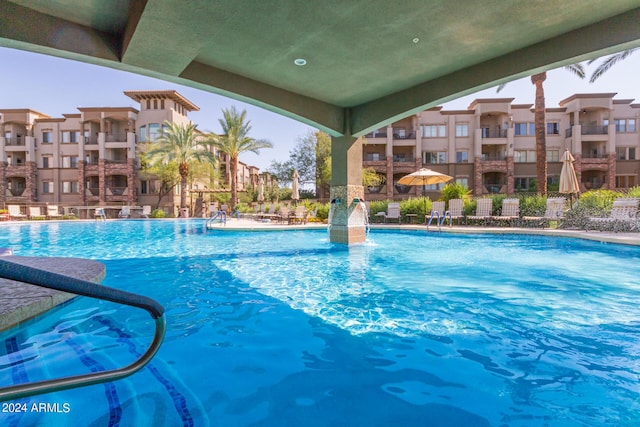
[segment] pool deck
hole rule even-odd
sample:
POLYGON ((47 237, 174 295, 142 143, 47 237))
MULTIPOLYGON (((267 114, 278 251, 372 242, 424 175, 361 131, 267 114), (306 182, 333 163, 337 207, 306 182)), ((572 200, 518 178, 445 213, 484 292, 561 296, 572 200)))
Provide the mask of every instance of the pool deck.
MULTIPOLYGON (((74 297, 74 295, 10 280, 0 278, 0 331, 6 330, 40 314, 74 297)), ((427 228, 420 224, 372 224, 370 229, 407 230, 418 230, 436 233, 458 233, 527 234, 577 238, 602 242, 640 246, 640 233, 613 233, 607 232, 542 228, 447 226, 441 228, 433 227, 427 228)), ((67 258, 27 257, 8 255, 7 260, 98 283, 105 277, 106 269, 102 263, 85 259, 67 258)), ((263 222, 248 218, 230 218, 225 225, 217 224, 211 229, 223 231, 277 231, 284 230, 327 229, 327 225, 322 223, 313 223, 292 225, 263 222)), ((2 225, 14 223, 26 223, 30 221, 3 221, 2 225)), ((141 218, 140 221, 156 221, 141 218)), ((169 219, 160 219, 159 221, 166 221, 169 219)))
MULTIPOLYGON (((75 297, 75 295, 7 279, 0 278, 0 331, 8 329, 49 310, 75 297)), ((9 255, 2 258, 4 260, 61 274, 97 283, 101 282, 105 276, 106 268, 102 263, 86 259, 46 257, 26 257, 9 255)))

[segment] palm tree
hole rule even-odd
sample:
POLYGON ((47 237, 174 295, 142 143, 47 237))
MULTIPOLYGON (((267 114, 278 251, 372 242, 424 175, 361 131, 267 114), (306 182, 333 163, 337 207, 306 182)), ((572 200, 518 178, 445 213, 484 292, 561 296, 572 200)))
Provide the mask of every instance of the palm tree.
MULTIPOLYGON (((631 48, 633 49, 628 49, 609 56, 605 58, 592 74, 589 82, 593 83, 614 65, 618 62, 624 60, 634 52, 640 49, 640 48, 631 48)), ((589 65, 598 60, 597 58, 588 62, 589 65)))
MULTIPOLYGON (((546 79, 546 72, 531 75, 531 83, 535 85, 534 122, 536 142, 536 160, 537 190, 538 194, 547 195, 547 172, 546 149, 546 133, 545 122, 546 120, 544 88, 543 84, 546 79)), ((565 66, 564 68, 581 78, 585 78, 585 72, 581 63, 565 66)), ((497 87, 497 92, 499 92, 504 88, 506 84, 502 84, 497 87)))
POLYGON ((240 112, 233 106, 229 109, 223 109, 223 118, 218 120, 222 128, 222 134, 218 135, 214 134, 209 134, 209 140, 211 145, 229 156, 230 164, 231 203, 232 210, 238 202, 237 189, 237 176, 239 155, 245 152, 252 152, 258 155, 261 148, 273 148, 272 143, 266 140, 257 140, 248 136, 251 129, 250 121, 246 121, 246 110, 240 112))
POLYGON ((191 123, 184 125, 165 121, 160 135, 156 140, 151 143, 151 148, 147 153, 147 157, 151 163, 159 163, 168 164, 174 162, 178 165, 178 171, 180 178, 180 208, 187 208, 186 197, 186 188, 191 164, 195 162, 207 162, 214 163, 215 159, 209 149, 209 142, 203 139, 197 139, 198 135, 196 129, 197 125, 191 123))

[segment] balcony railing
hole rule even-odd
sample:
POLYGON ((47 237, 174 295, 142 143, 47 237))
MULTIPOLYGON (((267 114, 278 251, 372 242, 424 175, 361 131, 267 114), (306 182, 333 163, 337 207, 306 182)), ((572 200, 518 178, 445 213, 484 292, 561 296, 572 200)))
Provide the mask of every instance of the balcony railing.
POLYGON ((604 125, 593 125, 591 126, 582 126, 581 129, 581 134, 584 135, 604 135, 608 134, 608 126, 604 125))
POLYGON ((589 158, 590 159, 597 159, 606 158, 607 155, 605 153, 601 153, 595 152, 597 153, 588 153, 588 152, 582 154, 582 158, 585 159, 589 158))
POLYGON ((95 196, 99 196, 99 188, 95 187, 89 187, 85 189, 87 190, 88 195, 95 196))
POLYGON ((97 136, 87 137, 85 135, 84 139, 84 143, 87 145, 91 145, 98 144, 98 140, 97 136))
POLYGON ((506 160, 506 155, 502 154, 482 154, 481 160, 484 161, 502 161, 506 160))
POLYGON ((407 133, 401 134, 403 133, 394 132, 393 135, 393 139, 395 140, 399 140, 416 139, 416 133, 414 132, 407 133))
POLYGON ((377 131, 379 132, 373 132, 365 135, 366 138, 386 138, 387 136, 387 132, 383 132, 377 131))
POLYGON ((491 130, 483 129, 482 134, 482 138, 506 138, 507 136, 507 130, 491 130))
POLYGON ((393 162, 400 163, 406 163, 415 162, 416 158, 412 156, 394 155, 393 158, 393 162))
POLYGON ((107 187, 107 195, 120 196, 124 195, 124 194, 128 187, 107 187))
POLYGON ((10 197, 21 197, 24 193, 27 190, 25 189, 7 189, 7 195, 10 197))
POLYGON ((21 136, 19 137, 14 137, 6 138, 6 145, 9 146, 25 146, 25 138, 21 136))
POLYGON ((127 134, 125 133, 119 133, 115 134, 107 134, 106 137, 106 142, 126 142, 127 140, 127 134))
POLYGON ((127 164, 127 159, 123 159, 111 160, 107 159, 109 160, 105 160, 105 163, 108 164, 127 164))
POLYGON ((367 154, 364 154, 363 159, 363 161, 386 161, 386 157, 385 155, 375 154, 376 153, 372 154, 371 153, 367 154))
POLYGON ((565 138, 569 138, 572 137, 572 127, 565 129, 565 138))

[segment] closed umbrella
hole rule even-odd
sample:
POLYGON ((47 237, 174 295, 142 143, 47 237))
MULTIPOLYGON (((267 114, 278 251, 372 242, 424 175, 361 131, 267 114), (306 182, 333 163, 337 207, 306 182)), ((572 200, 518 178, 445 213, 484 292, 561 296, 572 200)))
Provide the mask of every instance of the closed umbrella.
POLYGON ((565 194, 569 194, 571 203, 572 204, 574 194, 578 194, 580 190, 579 184, 573 163, 575 159, 567 149, 562 157, 562 167, 560 175, 559 192, 565 194))
MULTIPOLYGON (((443 183, 447 182, 453 179, 453 177, 443 174, 426 168, 422 168, 417 171, 403 177, 399 179, 397 183, 402 185, 421 186, 443 183)), ((425 199, 425 215, 427 206, 426 197, 425 199)))
POLYGON ((291 199, 296 201, 300 198, 298 186, 299 186, 299 176, 298 171, 294 169, 293 175, 292 186, 292 192, 291 199))

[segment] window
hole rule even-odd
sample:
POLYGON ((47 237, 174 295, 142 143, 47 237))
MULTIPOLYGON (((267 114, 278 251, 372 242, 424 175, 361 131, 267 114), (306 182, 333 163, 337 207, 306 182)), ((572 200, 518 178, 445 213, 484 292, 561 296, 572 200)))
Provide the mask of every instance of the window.
POLYGON ((516 137, 517 136, 530 136, 535 135, 535 127, 534 123, 515 123, 514 128, 516 137))
POLYGON ((78 191, 78 182, 76 181, 63 181, 62 184, 62 193, 77 193, 78 191))
POLYGON ((42 193, 45 194, 49 194, 53 193, 53 182, 45 181, 41 184, 43 185, 42 189, 42 193))
POLYGON ((559 154, 559 150, 547 150, 547 154, 546 152, 547 158, 547 162, 559 162, 560 160, 559 154))
POLYGON ((442 164, 446 163, 446 152, 442 151, 444 152, 424 152, 423 155, 423 163, 428 164, 442 164))
POLYGON ((78 131, 63 131, 62 134, 62 143, 78 143, 80 139, 80 132, 78 131))
POLYGON ((76 156, 63 156, 62 159, 62 168, 77 168, 78 161, 78 157, 76 156))
POLYGON ((547 124, 547 128, 546 133, 550 135, 559 135, 560 131, 558 122, 548 122, 547 124))
POLYGON ((160 130, 160 125, 155 123, 148 125, 148 141, 152 142, 156 140, 160 135, 159 136, 160 130))
POLYGON ((516 191, 524 191, 528 190, 532 179, 533 180, 536 178, 524 177, 515 177, 514 180, 514 184, 516 191))
POLYGON ((615 179, 616 181, 616 188, 628 188, 635 187, 636 185, 636 176, 634 175, 617 175, 615 179))
POLYGON ((533 151, 516 150, 515 152, 514 150, 514 162, 517 163, 535 163, 536 161, 536 153, 537 152, 533 151))
POLYGON ((432 184, 423 186, 424 190, 427 191, 441 191, 445 184, 443 183, 439 183, 437 184, 432 184))
POLYGON ((446 137, 446 125, 421 125, 422 132, 422 136, 429 138, 442 137, 446 137))
POLYGON ((614 119, 614 123, 616 132, 619 133, 636 132, 636 119, 614 119))
POLYGON ((139 141, 141 142, 145 142, 147 139, 147 129, 146 125, 144 125, 139 128, 139 141))
POLYGON ((628 125, 628 132, 636 132, 636 119, 628 119, 627 123, 628 125))
POLYGON ((42 143, 45 144, 49 144, 53 142, 52 135, 52 131, 48 130, 42 132, 42 143))
POLYGON ((51 157, 52 156, 43 156, 42 159, 42 167, 43 169, 47 169, 51 167, 50 165, 51 157))
POLYGON ((456 178, 456 184, 462 185, 468 188, 468 178, 456 178))
POLYGON ((456 162, 459 163, 467 163, 468 161, 468 151, 457 151, 456 154, 456 162))
POLYGON ((616 159, 619 160, 635 160, 636 158, 635 151, 636 153, 635 147, 617 147, 616 150, 616 159))
POLYGON ((456 123, 456 132, 455 136, 458 137, 468 137, 469 135, 469 128, 467 123, 456 123))

